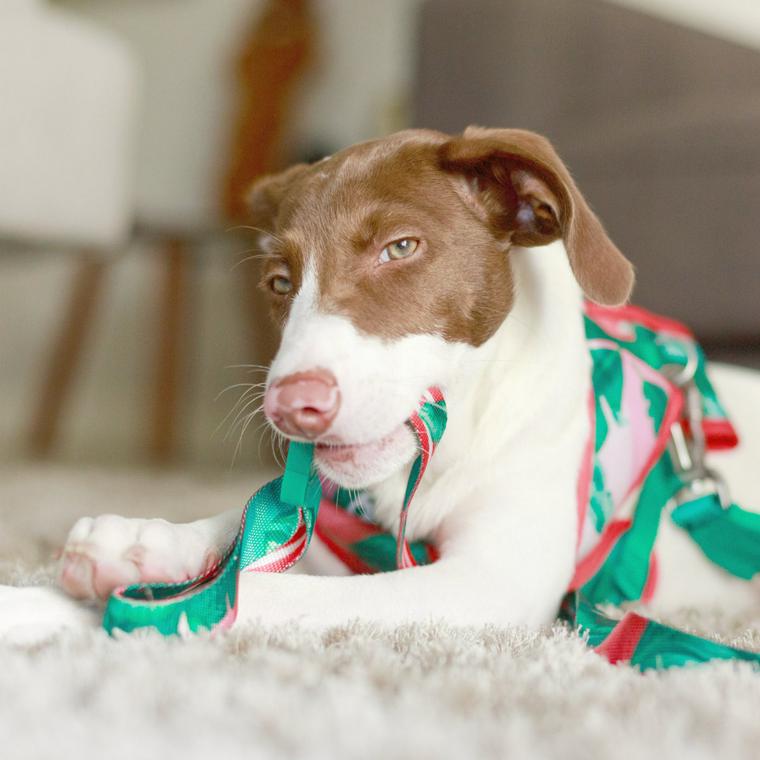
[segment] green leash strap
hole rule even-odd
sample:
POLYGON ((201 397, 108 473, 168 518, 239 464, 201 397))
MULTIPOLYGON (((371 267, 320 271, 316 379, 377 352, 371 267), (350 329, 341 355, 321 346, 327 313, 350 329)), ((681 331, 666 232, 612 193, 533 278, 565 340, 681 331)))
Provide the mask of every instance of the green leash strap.
POLYGON ((179 584, 135 584, 115 591, 108 600, 103 621, 104 627, 109 634, 117 630, 128 632, 143 628, 153 628, 165 635, 186 635, 230 627, 236 618, 239 574, 246 571, 282 572, 296 562, 307 549, 314 527, 321 497, 321 484, 312 467, 313 444, 290 443, 284 475, 268 483, 253 495, 245 507, 237 537, 216 566, 197 578, 179 584))
POLYGON ((760 653, 740 649, 670 627, 633 612, 626 612, 621 619, 610 617, 599 606, 592 603, 578 591, 567 596, 560 616, 575 626, 586 636, 588 645, 612 664, 627 663, 643 671, 654 669, 658 670, 718 660, 737 660, 751 662, 760 668, 760 653))
POLYGON ((733 575, 748 580, 760 572, 760 515, 743 509, 733 502, 724 508, 717 494, 711 494, 685 502, 675 508, 671 514, 671 519, 689 534, 705 555, 714 563, 733 575))

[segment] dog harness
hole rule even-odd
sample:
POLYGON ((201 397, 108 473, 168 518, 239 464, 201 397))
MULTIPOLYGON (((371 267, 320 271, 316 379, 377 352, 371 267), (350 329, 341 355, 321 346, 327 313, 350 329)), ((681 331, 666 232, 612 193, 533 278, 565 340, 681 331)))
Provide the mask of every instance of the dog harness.
MULTIPOLYGON (((626 662, 643 670, 718 659, 748 660, 760 665, 760 654, 721 644, 659 623, 632 611, 618 615, 608 609, 650 599, 656 583, 657 567, 653 549, 660 523, 665 515, 689 534, 705 555, 723 571, 748 580, 760 571, 760 516, 733 504, 721 479, 704 465, 705 450, 733 448, 739 442, 706 374, 704 353, 685 326, 632 306, 611 309, 587 303, 584 320, 591 361, 590 433, 578 482, 577 568, 560 610, 560 617, 579 629, 590 646, 613 663, 626 662)), ((396 537, 371 521, 373 506, 369 493, 345 490, 319 478, 313 466, 313 444, 290 443, 284 475, 263 486, 246 504, 237 537, 216 565, 197 578, 178 584, 138 584, 117 589, 107 603, 103 624, 108 632, 153 628, 168 636, 229 628, 235 620, 241 572, 284 572, 306 553, 313 532, 352 572, 372 574, 436 562, 438 554, 432 543, 405 540, 406 518, 411 501, 446 427, 446 403, 439 389, 428 389, 408 422, 418 441, 419 452, 412 466, 402 505, 396 537)))

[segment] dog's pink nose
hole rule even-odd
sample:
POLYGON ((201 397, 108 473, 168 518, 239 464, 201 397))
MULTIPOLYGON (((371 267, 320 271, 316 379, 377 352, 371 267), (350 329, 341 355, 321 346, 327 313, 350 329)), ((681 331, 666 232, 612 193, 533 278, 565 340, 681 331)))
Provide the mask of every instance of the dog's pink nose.
POLYGON ((288 435, 314 439, 326 432, 329 428, 338 412, 340 404, 340 393, 336 379, 332 373, 322 368, 308 371, 295 373, 279 379, 268 388, 265 396, 264 409, 266 415, 280 431, 288 435))

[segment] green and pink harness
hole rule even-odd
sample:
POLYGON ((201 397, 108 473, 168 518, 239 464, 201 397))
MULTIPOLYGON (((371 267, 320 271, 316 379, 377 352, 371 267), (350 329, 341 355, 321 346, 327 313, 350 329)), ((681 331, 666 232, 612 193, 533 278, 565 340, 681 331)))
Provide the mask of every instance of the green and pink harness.
MULTIPOLYGON (((619 618, 606 615, 602 606, 649 600, 656 584, 657 566, 653 548, 660 523, 666 514, 696 542, 704 554, 723 571, 748 580, 760 571, 760 516, 732 504, 720 479, 703 465, 704 450, 732 448, 739 442, 706 374, 704 354, 686 327, 634 307, 606 308, 587 303, 585 318, 586 336, 592 362, 591 433, 578 483, 579 522, 576 571, 559 615, 582 632, 590 646, 613 663, 627 662, 643 670, 720 659, 748 660, 760 664, 760 653, 745 651, 674 629, 631 611, 619 618)), ((216 565, 201 576, 180 584, 138 584, 116 590, 107 603, 103 624, 107 632, 153 628, 166 635, 223 629, 233 625, 237 608, 239 576, 247 572, 284 572, 303 556, 314 533, 354 573, 386 572, 435 562, 438 555, 432 543, 405 541, 406 516, 416 490, 446 426, 446 405, 440 390, 429 389, 408 422, 419 443, 419 453, 412 466, 402 506, 397 537, 371 522, 372 504, 367 492, 347 491, 319 478, 313 467, 313 445, 291 442, 284 475, 265 485, 248 500, 236 539, 216 565)))

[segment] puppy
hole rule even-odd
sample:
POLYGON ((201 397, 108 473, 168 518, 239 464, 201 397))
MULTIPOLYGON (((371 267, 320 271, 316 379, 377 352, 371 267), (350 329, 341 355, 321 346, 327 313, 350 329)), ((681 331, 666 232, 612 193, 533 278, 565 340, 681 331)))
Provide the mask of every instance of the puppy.
MULTIPOLYGON (((549 142, 522 130, 470 128, 457 137, 419 129, 354 146, 312 165, 300 165, 256 183, 249 198, 253 224, 264 232, 259 243, 265 254, 262 285, 281 333, 280 347, 268 373, 264 410, 270 423, 285 437, 314 441, 318 470, 341 486, 369 489, 375 504, 373 519, 394 533, 416 442, 405 423, 424 389, 435 384, 444 390, 450 415, 448 428, 407 517, 407 538, 433 540, 442 555, 435 564, 372 576, 349 576, 327 561, 329 576, 246 574, 240 580, 238 619, 273 623, 294 619, 319 628, 357 618, 390 625, 440 618, 454 624, 542 624, 553 620, 576 567, 578 476, 589 435, 590 360, 583 329, 582 300, 617 306, 627 301, 634 282, 633 268, 608 237, 549 142)), ((115 587, 140 581, 180 581, 198 575, 226 548, 238 528, 239 510, 186 525, 105 516, 80 520, 71 531, 63 556, 59 585, 74 599, 105 599, 115 587)), ((735 607, 755 603, 752 587, 720 576, 684 538, 663 527, 664 548, 657 599, 665 605, 712 603, 717 598, 735 607)), ((760 505, 760 484, 746 463, 760 454, 758 380, 729 370, 713 376, 739 423, 747 445, 715 465, 726 473, 739 499, 760 505)), ((50 590, 5 590, 0 596, 0 619, 17 619, 48 606, 50 625, 93 625, 94 615, 50 590)), ((324 558, 317 541, 306 560, 324 558)))

